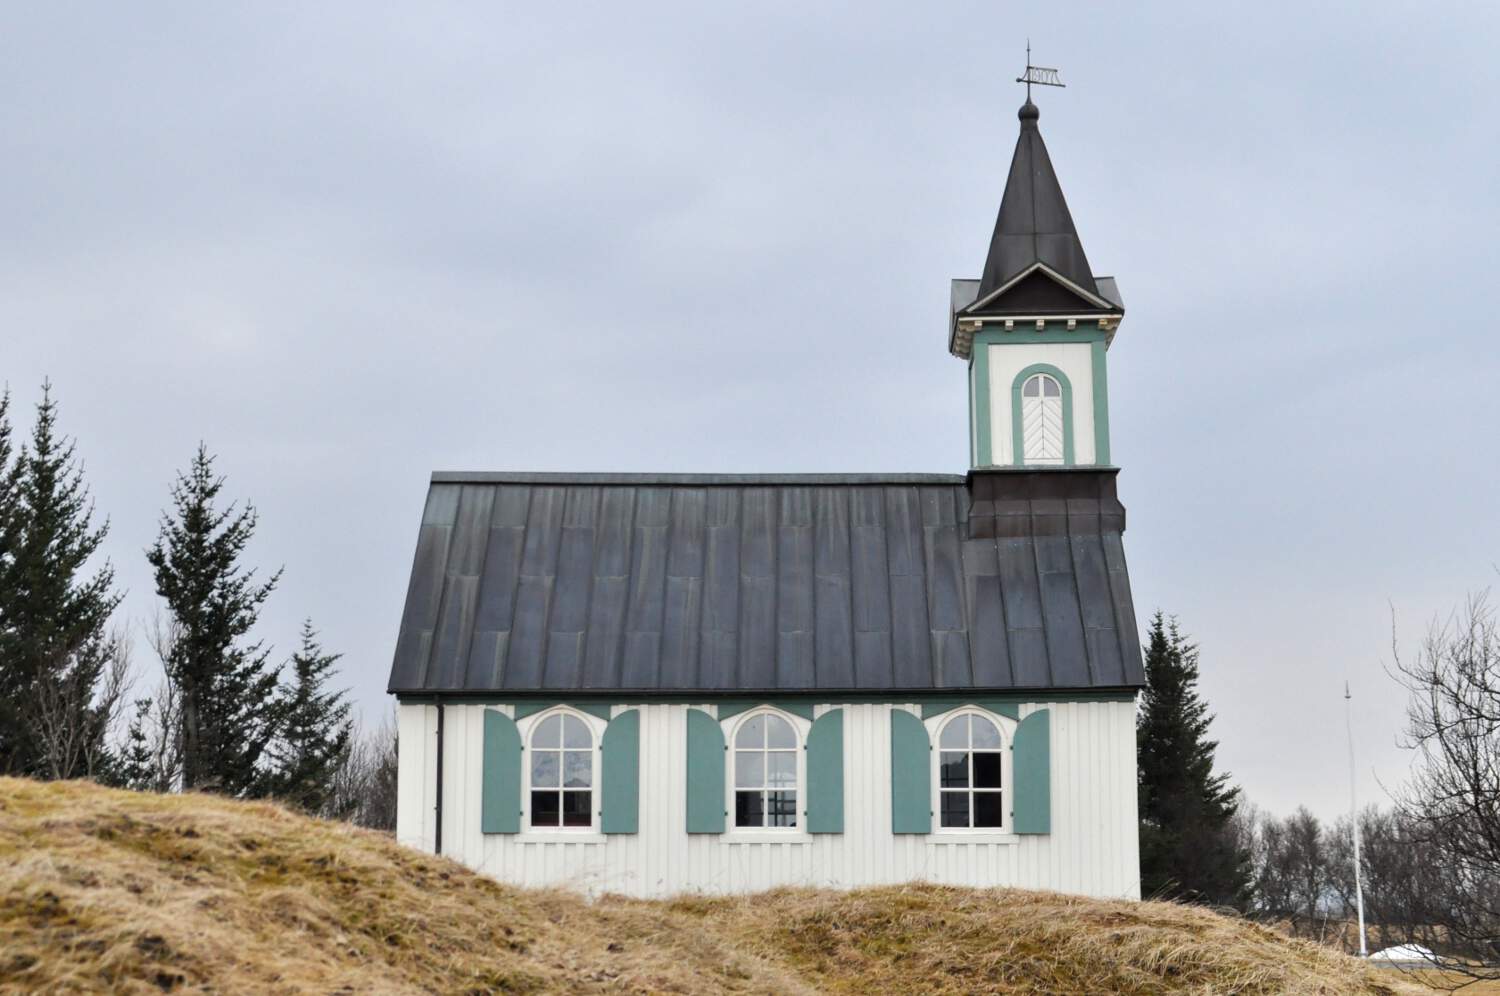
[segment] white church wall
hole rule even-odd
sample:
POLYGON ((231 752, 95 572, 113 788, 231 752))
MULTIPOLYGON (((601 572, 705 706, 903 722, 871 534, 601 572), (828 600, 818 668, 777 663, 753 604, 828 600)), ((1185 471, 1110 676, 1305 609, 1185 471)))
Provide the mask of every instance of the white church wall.
MULTIPOLYGON (((974 886, 1008 885, 1110 897, 1139 896, 1134 709, 1133 702, 1097 701, 1021 705, 1021 717, 1040 707, 1051 710, 1051 833, 1009 837, 1000 842, 958 842, 940 835, 896 835, 891 832, 890 711, 901 706, 883 703, 844 704, 845 831, 770 841, 740 834, 690 835, 686 830, 686 704, 641 704, 640 754, 639 833, 606 835, 483 834, 480 825, 483 712, 488 707, 511 713, 509 706, 447 705, 445 711, 443 853, 496 878, 526 886, 566 886, 587 891, 658 897, 682 892, 731 893, 789 885, 849 887, 920 880, 974 886)), ((432 852, 435 826, 436 710, 432 705, 400 705, 400 781, 397 836, 404 844, 432 852)))
POLYGON ((1095 456, 1092 345, 1088 343, 1038 343, 1009 342, 987 345, 988 355, 992 459, 996 465, 1007 466, 1013 464, 1015 457, 1012 432, 1012 388, 1017 375, 1028 366, 1042 362, 1057 367, 1069 379, 1072 391, 1074 455, 1077 466, 1095 464, 1095 456))

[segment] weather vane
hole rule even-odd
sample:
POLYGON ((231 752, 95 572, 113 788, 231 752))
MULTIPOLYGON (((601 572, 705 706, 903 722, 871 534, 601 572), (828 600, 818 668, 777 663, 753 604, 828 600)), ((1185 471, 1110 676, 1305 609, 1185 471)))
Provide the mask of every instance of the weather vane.
POLYGON ((1027 44, 1027 65, 1023 76, 1016 79, 1018 83, 1024 82, 1027 86, 1027 102, 1031 100, 1031 84, 1060 87, 1067 86, 1061 82, 1056 68, 1041 67, 1031 65, 1031 52, 1029 38, 1027 44))

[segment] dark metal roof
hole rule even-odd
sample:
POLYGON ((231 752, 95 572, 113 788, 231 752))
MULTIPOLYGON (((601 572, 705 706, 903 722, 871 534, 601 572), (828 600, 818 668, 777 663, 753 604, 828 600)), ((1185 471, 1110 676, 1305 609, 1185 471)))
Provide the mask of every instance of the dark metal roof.
POLYGON ((1096 283, 1037 124, 1038 110, 1029 100, 1020 110, 1020 131, 976 299, 981 300, 1039 262, 1090 294, 1099 295, 1096 283))
POLYGON ((1113 469, 1072 469, 943 475, 741 475, 435 474, 427 497, 389 688, 397 694, 457 693, 894 691, 1131 688, 1143 684, 1142 668, 1122 544, 1125 512, 1115 497, 1113 469))

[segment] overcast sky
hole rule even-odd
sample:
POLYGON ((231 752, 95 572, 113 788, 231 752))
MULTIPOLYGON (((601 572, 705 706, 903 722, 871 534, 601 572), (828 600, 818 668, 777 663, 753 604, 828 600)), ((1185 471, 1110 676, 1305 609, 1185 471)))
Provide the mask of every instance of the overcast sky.
POLYGON ((157 605, 145 557, 172 478, 204 439, 236 495, 260 510, 252 562, 287 569, 261 632, 284 655, 306 615, 337 651, 365 718, 379 719, 426 482, 431 470, 965 471, 967 460, 965 365, 945 352, 948 279, 979 275, 1013 146, 1026 38, 1069 89, 1037 92, 1042 128, 1095 272, 1118 276, 1128 314, 1109 354, 1112 434, 1137 611, 1168 610, 1199 642, 1222 763, 1259 805, 1336 815, 1347 799, 1342 681, 1355 687, 1362 796, 1377 801, 1406 771, 1396 737, 1404 698, 1387 677, 1393 606, 1403 644, 1494 575, 1499 559, 1495 318, 1500 9, 1490 5, 1138 4, 439 4, 57 4, 0 4, 0 370, 27 429, 42 378, 50 377, 86 467, 131 619, 145 620, 157 605))

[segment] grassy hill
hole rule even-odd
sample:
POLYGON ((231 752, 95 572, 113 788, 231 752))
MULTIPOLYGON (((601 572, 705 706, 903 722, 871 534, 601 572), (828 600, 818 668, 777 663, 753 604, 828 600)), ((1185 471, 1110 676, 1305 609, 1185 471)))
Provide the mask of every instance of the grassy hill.
POLYGON ((1395 993, 1419 991, 1340 955, 1241 921, 1161 903, 1104 902, 1011 890, 969 890, 918 885, 849 891, 782 890, 738 899, 685 898, 654 902, 610 898, 591 903, 568 892, 517 890, 473 874, 453 863, 404 849, 382 835, 301 817, 274 805, 242 803, 201 796, 164 797, 104 789, 81 783, 50 784, 0 778, 0 992, 451 993, 1022 993, 1395 993))

